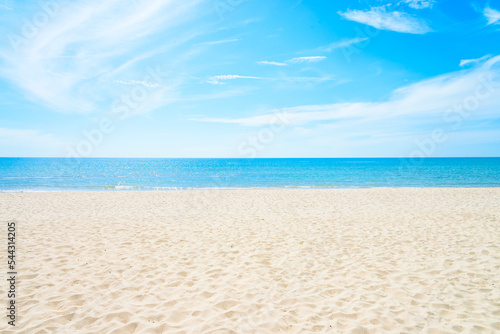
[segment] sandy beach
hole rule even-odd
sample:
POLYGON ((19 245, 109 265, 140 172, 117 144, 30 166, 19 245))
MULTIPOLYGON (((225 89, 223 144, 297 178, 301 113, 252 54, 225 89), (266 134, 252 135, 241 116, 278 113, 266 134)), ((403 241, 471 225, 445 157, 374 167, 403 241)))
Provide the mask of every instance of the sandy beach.
MULTIPOLYGON (((333 333, 492 333, 500 331, 500 188, 388 188, 378 189, 168 191, 164 192, 88 192, 0 193, 0 216, 4 230, 2 244, 6 244, 8 220, 17 223, 17 317, 15 329, 7 324, 8 318, 2 315, 1 333, 333 333)), ((3 308, 7 303, 7 280, 2 278, 0 292, 3 308)), ((2 277, 6 275, 6 254, 4 250, 2 277)))

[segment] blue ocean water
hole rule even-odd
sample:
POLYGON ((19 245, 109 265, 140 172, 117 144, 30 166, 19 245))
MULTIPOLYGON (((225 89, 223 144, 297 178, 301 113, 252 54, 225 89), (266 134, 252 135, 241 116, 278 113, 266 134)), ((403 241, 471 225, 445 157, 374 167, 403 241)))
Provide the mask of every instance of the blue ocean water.
POLYGON ((500 158, 434 158, 416 159, 394 158, 335 158, 251 159, 155 159, 126 158, 120 159, 106 158, 71 159, 61 158, 0 158, 0 191, 55 191, 78 190, 156 190, 207 189, 234 188, 345 188, 370 187, 500 187, 500 158))

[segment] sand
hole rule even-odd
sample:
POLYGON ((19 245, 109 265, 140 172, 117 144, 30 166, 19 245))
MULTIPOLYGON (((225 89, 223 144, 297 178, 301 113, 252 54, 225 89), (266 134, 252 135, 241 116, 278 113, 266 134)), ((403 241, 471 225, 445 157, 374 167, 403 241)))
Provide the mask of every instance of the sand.
MULTIPOLYGON (((359 333, 492 333, 500 331, 500 188, 466 189, 427 189, 262 190, 141 192, 92 192, 0 193, 0 217, 5 245, 8 219, 17 221, 18 316, 15 331, 2 316, 0 327, 2 333, 359 333)), ((5 306, 7 298, 6 265, 2 264, 0 299, 5 306)))

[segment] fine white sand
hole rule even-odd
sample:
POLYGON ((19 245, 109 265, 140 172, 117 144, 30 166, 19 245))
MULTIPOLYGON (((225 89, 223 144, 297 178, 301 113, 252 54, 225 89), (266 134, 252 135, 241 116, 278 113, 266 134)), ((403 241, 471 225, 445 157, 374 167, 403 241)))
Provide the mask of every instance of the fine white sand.
MULTIPOLYGON (((0 219, 4 230, 2 244, 6 245, 8 219, 17 221, 18 316, 16 328, 8 327, 5 315, 0 319, 0 333, 309 333, 492 333, 500 331, 500 188, 466 189, 255 190, 213 191, 0 193, 0 219)), ((0 284, 0 301, 6 306, 7 282, 3 277, 0 284)), ((2 271, 6 277, 6 254, 3 250, 2 271)))

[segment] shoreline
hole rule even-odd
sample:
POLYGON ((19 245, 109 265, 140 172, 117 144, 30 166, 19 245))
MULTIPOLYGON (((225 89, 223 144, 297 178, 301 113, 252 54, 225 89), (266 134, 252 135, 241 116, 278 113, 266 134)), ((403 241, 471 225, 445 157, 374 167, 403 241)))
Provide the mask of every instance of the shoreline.
POLYGON ((375 189, 500 189, 500 186, 421 186, 395 187, 375 186, 371 187, 367 186, 349 187, 325 187, 303 186, 298 186, 294 187, 238 187, 216 188, 193 188, 171 189, 120 189, 74 190, 31 190, 0 190, 0 194, 17 193, 87 193, 113 193, 122 192, 126 193, 141 192, 149 193, 154 192, 162 193, 163 192, 181 192, 204 191, 254 191, 270 190, 277 191, 281 190, 285 191, 292 190, 352 190, 375 189))

